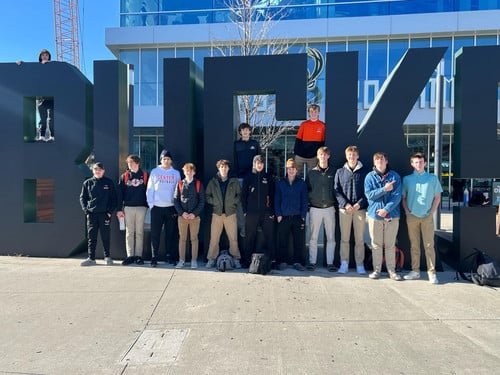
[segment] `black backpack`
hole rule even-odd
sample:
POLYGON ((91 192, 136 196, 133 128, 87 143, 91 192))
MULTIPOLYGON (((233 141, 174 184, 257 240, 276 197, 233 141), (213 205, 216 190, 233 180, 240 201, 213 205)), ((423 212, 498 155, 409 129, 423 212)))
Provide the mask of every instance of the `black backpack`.
POLYGON ((270 272, 271 268, 271 262, 270 257, 263 253, 253 253, 252 256, 251 263, 249 267, 249 271, 247 272, 254 274, 260 274, 264 275, 270 272))
POLYGON ((458 280, 460 277, 465 280, 473 282, 477 285, 484 286, 500 287, 500 267, 497 261, 484 252, 474 248, 474 252, 461 260, 457 270, 456 280, 458 280))

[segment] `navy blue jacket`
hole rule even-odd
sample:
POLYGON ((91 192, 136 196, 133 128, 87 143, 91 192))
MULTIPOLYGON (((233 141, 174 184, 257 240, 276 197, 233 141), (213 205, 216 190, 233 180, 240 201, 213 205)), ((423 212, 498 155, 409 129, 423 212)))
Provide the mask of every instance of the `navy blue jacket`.
POLYGON ((291 216, 300 215, 303 220, 305 220, 308 208, 308 193, 306 184, 301 178, 296 177, 291 185, 289 182, 287 177, 285 177, 277 184, 275 196, 275 216, 291 216))
POLYGON ((351 170, 347 163, 336 171, 334 184, 336 197, 340 208, 343 209, 348 204, 354 206, 357 202, 360 206, 360 209, 366 209, 368 205, 364 191, 364 183, 368 170, 364 167, 362 163, 358 161, 358 163, 354 170, 351 170))

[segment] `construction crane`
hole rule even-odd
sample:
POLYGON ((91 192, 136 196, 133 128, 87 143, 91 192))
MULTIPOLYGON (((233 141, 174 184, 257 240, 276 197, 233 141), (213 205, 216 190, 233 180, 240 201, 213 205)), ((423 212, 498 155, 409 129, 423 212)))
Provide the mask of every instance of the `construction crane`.
POLYGON ((78 5, 78 0, 53 0, 54 12, 54 22, 56 42, 56 53, 57 61, 62 61, 70 63, 79 69, 80 69, 80 47, 79 38, 78 5))

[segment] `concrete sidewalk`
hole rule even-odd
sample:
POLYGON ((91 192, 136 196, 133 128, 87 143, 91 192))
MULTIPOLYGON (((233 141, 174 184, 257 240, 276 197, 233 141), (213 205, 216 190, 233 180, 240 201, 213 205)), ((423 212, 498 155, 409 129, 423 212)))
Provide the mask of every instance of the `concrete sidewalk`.
POLYGON ((455 272, 439 272, 440 285, 430 285, 426 279, 398 282, 387 279, 371 280, 352 271, 345 276, 330 273, 322 268, 313 272, 275 271, 268 276, 251 275, 241 271, 221 272, 185 269, 138 267, 109 266, 79 267, 80 259, 56 259, 0 257, 0 373, 5 374, 367 374, 497 374, 500 362, 500 291, 453 280, 455 272))

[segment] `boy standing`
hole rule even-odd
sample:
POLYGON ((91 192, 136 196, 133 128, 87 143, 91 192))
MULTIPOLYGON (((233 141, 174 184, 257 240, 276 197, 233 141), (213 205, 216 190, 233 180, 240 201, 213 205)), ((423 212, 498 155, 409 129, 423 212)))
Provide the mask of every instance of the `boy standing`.
POLYGON ((118 184, 118 206, 119 210, 116 217, 125 219, 126 241, 126 247, 127 257, 122 263, 122 265, 128 265, 134 262, 141 265, 145 263, 142 258, 143 250, 144 222, 147 210, 146 190, 147 178, 147 173, 140 168, 141 164, 141 158, 137 155, 129 155, 126 160, 128 168, 126 172, 120 177, 118 184))
POLYGON ((286 163, 286 168, 287 174, 278 184, 276 188, 275 201, 275 212, 278 224, 278 248, 277 261, 281 270, 286 269, 288 263, 293 264, 295 270, 304 271, 305 255, 305 222, 308 206, 308 195, 306 183, 301 179, 297 177, 297 167, 293 158, 289 158, 286 163), (293 255, 288 254, 288 240, 291 233, 293 240, 293 255))
POLYGON ((308 270, 314 270, 316 266, 317 256, 317 245, 319 232, 322 222, 324 226, 327 239, 326 249, 327 267, 328 271, 332 272, 336 270, 333 264, 335 245, 335 217, 334 170, 329 166, 330 151, 328 147, 324 146, 317 149, 317 154, 318 164, 308 174, 306 180, 309 196, 310 209, 309 214, 311 234, 309 244, 309 259, 308 270))
POLYGON ((200 225, 200 215, 204 207, 205 201, 205 192, 200 180, 194 178, 196 171, 194 164, 190 163, 186 163, 183 167, 183 172, 186 178, 178 183, 174 195, 174 203, 178 216, 179 240, 179 260, 175 268, 181 268, 185 267, 187 236, 189 230, 191 245, 191 268, 196 269, 197 265, 199 243, 198 236, 200 225))
POLYGON ((337 170, 335 176, 335 191, 339 207, 339 217, 341 237, 340 254, 341 265, 338 272, 343 274, 348 273, 350 248, 351 229, 353 227, 355 243, 354 253, 358 274, 366 274, 364 266, 364 237, 366 218, 367 201, 364 192, 364 183, 367 172, 363 165, 359 160, 359 154, 357 146, 350 146, 345 149, 346 162, 343 167, 337 170))
POLYGON ((264 171, 264 158, 260 155, 253 157, 253 168, 252 173, 245 178, 242 193, 242 203, 246 224, 246 231, 245 248, 243 254, 244 264, 250 264, 252 255, 256 250, 257 227, 261 227, 264 235, 266 246, 267 254, 272 260, 274 255, 274 244, 275 240, 274 235, 274 197, 275 183, 273 177, 268 173, 264 171))
MULTIPOLYGON (((253 162, 253 158, 260 153, 259 143, 255 140, 251 139, 251 126, 247 123, 241 123, 238 128, 238 131, 240 135, 240 139, 234 142, 234 151, 235 171, 241 188, 242 188, 244 179, 252 173, 253 162)), ((246 237, 246 229, 245 218, 241 202, 237 209, 237 223, 240 236, 244 238, 246 237)))
POLYGON ((409 237, 411 246, 411 255, 412 271, 403 278, 407 280, 414 280, 420 278, 420 261, 421 245, 420 236, 422 236, 427 264, 427 270, 430 284, 439 284, 436 274, 435 264, 434 229, 434 221, 433 214, 436 212, 441 200, 442 187, 436 175, 425 172, 426 161, 424 153, 414 153, 410 158, 411 165, 415 170, 412 174, 404 177, 403 182, 402 205, 405 210, 409 237))
POLYGON ((391 279, 397 281, 402 281, 401 276, 395 272, 395 244, 399 225, 401 193, 402 188, 400 176, 394 171, 388 168, 388 159, 385 153, 378 152, 373 155, 374 169, 365 177, 365 192, 368 202, 368 226, 371 239, 374 271, 368 276, 372 279, 376 279, 380 278, 384 248, 387 270, 391 279))
POLYGON ((107 265, 112 265, 113 261, 110 255, 110 224, 112 213, 115 210, 117 203, 115 186, 112 180, 104 176, 105 170, 102 162, 96 162, 92 167, 93 177, 84 181, 80 196, 80 203, 87 219, 88 245, 88 258, 81 263, 81 266, 90 266, 96 264, 95 257, 95 253, 97 242, 98 232, 100 232, 104 250, 104 260, 107 265))
POLYGON ((175 228, 177 216, 173 200, 175 188, 180 180, 180 173, 172 167, 172 154, 167 150, 162 150, 160 157, 160 165, 152 170, 147 185, 146 193, 148 205, 151 210, 151 240, 152 252, 151 267, 157 267, 161 232, 165 225, 165 238, 166 262, 168 263, 171 257, 175 253, 173 249, 175 228))
POLYGON ((210 232, 210 242, 208 251, 206 268, 211 268, 215 266, 215 262, 219 252, 219 243, 222 230, 225 229, 229 242, 229 252, 235 259, 235 268, 241 268, 240 260, 241 256, 238 246, 237 235, 237 224, 236 213, 237 207, 240 203, 241 189, 237 178, 229 178, 229 161, 222 159, 216 163, 218 171, 217 175, 211 179, 207 186, 206 193, 206 201, 213 209, 210 232))

